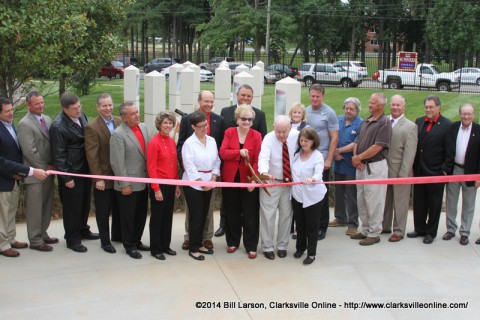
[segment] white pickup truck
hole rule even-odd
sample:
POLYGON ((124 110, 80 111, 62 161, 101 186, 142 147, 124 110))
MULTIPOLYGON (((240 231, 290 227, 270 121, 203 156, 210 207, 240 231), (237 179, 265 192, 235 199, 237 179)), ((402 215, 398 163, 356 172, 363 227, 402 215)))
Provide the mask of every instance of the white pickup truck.
POLYGON ((431 64, 419 64, 414 71, 409 71, 394 69, 379 70, 375 76, 378 82, 388 85, 388 88, 393 89, 401 89, 406 86, 432 88, 436 88, 440 91, 451 91, 451 90, 459 87, 459 77, 453 73, 443 73, 439 71, 437 67, 431 64))

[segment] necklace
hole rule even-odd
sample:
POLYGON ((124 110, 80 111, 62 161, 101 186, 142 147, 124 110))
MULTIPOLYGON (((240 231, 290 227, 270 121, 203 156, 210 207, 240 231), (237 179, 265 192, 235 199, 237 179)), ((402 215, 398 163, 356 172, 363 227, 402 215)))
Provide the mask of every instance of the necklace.
POLYGON ((166 136, 161 135, 160 139, 163 143, 164 149, 165 153, 164 151, 165 158, 170 168, 173 168, 174 164, 174 158, 176 158, 174 153, 170 148, 170 151, 167 145, 167 142, 169 142, 169 137, 164 137, 166 136))

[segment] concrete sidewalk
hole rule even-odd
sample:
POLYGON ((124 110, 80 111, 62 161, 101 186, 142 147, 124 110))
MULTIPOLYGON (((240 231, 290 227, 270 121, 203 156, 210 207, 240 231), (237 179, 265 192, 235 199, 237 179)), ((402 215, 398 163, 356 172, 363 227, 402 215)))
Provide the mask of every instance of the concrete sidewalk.
MULTIPOLYGON (((440 238, 446 230, 444 212, 441 219, 438 236, 432 245, 424 245, 421 239, 405 239, 397 243, 388 243, 388 235, 382 235, 380 243, 370 247, 363 247, 345 235, 346 228, 329 228, 326 239, 319 242, 316 261, 311 266, 302 266, 302 259, 293 259, 295 242, 291 240, 287 258, 270 261, 263 257, 260 249, 257 259, 249 261, 243 248, 232 254, 227 253, 224 237, 214 239, 215 254, 202 261, 193 261, 181 247, 184 231, 184 213, 174 214, 172 249, 177 250, 177 256, 167 256, 167 261, 158 261, 144 251, 141 261, 128 257, 120 243, 114 243, 118 253, 112 255, 102 251, 99 240, 82 242, 88 247, 88 253, 76 253, 66 248, 64 239, 54 246, 54 252, 45 253, 23 248, 20 258, 0 257, 0 319, 255 319, 385 319, 476 319, 480 313, 480 246, 473 243, 480 236, 478 211, 472 229, 469 246, 460 246, 458 237, 447 242, 440 238), (436 303, 436 308, 384 308, 362 305, 362 303, 436 303), (439 308, 439 303, 469 303, 466 309, 439 308)), ((51 236, 63 238, 62 220, 53 221, 49 230, 51 236)), ((26 225, 20 223, 17 227, 18 241, 26 241, 26 225)), ((413 218, 410 211, 407 230, 412 231, 413 218)), ((142 241, 149 244, 148 223, 142 241)), ((90 219, 92 230, 96 230, 95 219, 90 219)), ((215 218, 217 227, 219 219, 217 211, 215 218)))

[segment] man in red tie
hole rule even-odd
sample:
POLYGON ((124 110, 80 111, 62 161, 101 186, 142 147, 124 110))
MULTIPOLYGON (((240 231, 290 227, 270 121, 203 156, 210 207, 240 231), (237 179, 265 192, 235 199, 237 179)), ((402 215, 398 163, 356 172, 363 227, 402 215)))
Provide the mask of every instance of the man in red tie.
MULTIPOLYGON (((110 161, 113 171, 116 176, 141 178, 147 178, 146 158, 149 139, 147 128, 145 124, 140 122, 138 107, 133 102, 126 102, 121 105, 119 109, 122 120, 122 122, 115 130, 110 140, 110 161)), ((115 195, 119 205, 123 245, 128 255, 135 259, 140 259, 142 256, 139 251, 150 251, 149 247, 142 244, 141 240, 145 226, 147 217, 148 190, 147 185, 143 183, 124 181, 115 181, 114 184, 115 195)))
MULTIPOLYGON (((415 177, 424 176, 439 176, 446 175, 452 171, 454 156, 454 150, 448 150, 446 143, 446 138, 452 124, 451 121, 441 115, 441 103, 439 97, 435 95, 428 95, 424 101, 425 115, 416 119, 416 123, 418 128, 418 144, 413 168, 415 177)), ((427 244, 431 244, 436 236, 437 232, 445 186, 445 183, 436 183, 432 184, 415 184, 413 193, 414 231, 407 234, 408 238, 424 237, 423 243, 427 244)))
MULTIPOLYGON (((266 258, 272 260, 275 258, 275 243, 274 238, 276 214, 278 208, 278 228, 276 245, 277 253, 280 258, 286 257, 290 231, 291 222, 293 213, 290 198, 290 186, 281 186, 268 189, 272 196, 267 195, 264 190, 260 190, 260 235, 262 248, 266 258)), ((276 116, 274 127, 274 131, 267 134, 263 140, 258 163, 258 170, 264 177, 268 177, 271 182, 276 183, 291 182, 290 159, 293 159, 293 155, 297 146, 299 130, 291 130, 290 118, 284 115, 276 116)))

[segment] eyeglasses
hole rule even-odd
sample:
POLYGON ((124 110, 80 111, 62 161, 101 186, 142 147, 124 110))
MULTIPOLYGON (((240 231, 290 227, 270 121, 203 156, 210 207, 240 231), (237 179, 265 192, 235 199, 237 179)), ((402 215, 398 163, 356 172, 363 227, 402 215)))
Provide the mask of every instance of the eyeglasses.
POLYGON ((207 124, 199 126, 195 125, 195 127, 197 127, 199 129, 204 129, 208 127, 208 122, 207 124))
POLYGON ((246 122, 253 122, 253 118, 249 118, 241 117, 240 120, 246 122))

